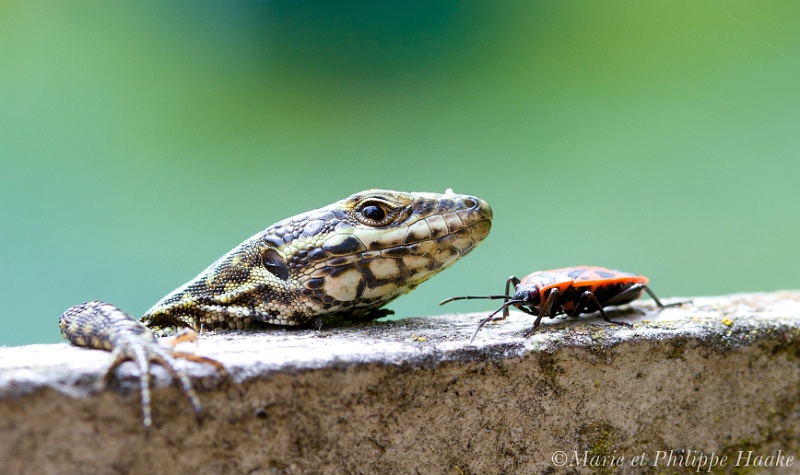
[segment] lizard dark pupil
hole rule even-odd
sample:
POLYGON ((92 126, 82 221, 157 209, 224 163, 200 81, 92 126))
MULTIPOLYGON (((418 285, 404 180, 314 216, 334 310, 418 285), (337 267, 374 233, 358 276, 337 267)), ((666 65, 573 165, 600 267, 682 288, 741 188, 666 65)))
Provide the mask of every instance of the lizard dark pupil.
POLYGON ((372 205, 362 208, 362 215, 368 219, 375 221, 380 221, 385 218, 386 214, 384 210, 377 206, 372 205))

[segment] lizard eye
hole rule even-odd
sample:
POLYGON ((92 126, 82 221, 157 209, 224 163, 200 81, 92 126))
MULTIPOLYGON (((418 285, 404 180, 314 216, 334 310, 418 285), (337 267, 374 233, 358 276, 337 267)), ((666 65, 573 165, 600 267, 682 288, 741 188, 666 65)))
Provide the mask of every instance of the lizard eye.
POLYGON ((369 205, 364 207, 361 211, 362 215, 368 219, 375 221, 381 221, 386 215, 385 211, 378 206, 373 205, 369 205))
POLYGON ((363 223, 372 226, 385 226, 395 219, 397 210, 389 204, 381 200, 372 198, 365 201, 358 206, 354 211, 356 218, 363 223))

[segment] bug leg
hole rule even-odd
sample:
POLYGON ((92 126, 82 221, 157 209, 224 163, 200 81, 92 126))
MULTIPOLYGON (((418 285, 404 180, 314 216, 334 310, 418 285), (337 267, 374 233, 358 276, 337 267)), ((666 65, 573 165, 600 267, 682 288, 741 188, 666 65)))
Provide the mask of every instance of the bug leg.
POLYGON ((675 302, 668 304, 662 304, 660 301, 652 291, 647 285, 642 284, 642 287, 654 301, 660 309, 670 307, 679 306, 692 301, 690 300, 675 302))
MULTIPOLYGON (((523 333, 523 337, 527 338, 534 334, 537 329, 540 325, 543 317, 547 316, 550 318, 554 318, 558 312, 560 305, 555 303, 560 295, 560 292, 558 288, 553 288, 550 292, 545 301, 539 310, 533 327, 523 333)), ((522 310, 534 316, 534 313, 523 308, 522 310)))
POLYGON ((664 306, 649 289, 645 284, 638 283, 633 285, 616 295, 608 299, 605 303, 606 306, 611 306, 624 304, 636 299, 642 290, 646 290, 654 300, 659 307, 663 308, 664 306))
MULTIPOLYGON (((604 320, 610 323, 628 327, 632 327, 633 326, 629 323, 610 319, 594 293, 587 290, 582 294, 573 314, 576 316, 587 308, 589 303, 593 303, 597 307, 599 312, 604 320)), ((607 302, 606 302, 606 305, 614 305, 607 302)), ((628 291, 621 293, 624 294, 628 291)))
POLYGON ((607 306, 620 305, 628 302, 634 299, 636 295, 643 290, 653 299, 657 306, 661 309, 669 307, 682 305, 691 301, 683 301, 667 304, 663 304, 646 284, 639 283, 633 285, 624 291, 607 300, 605 304, 607 306))
POLYGON ((491 313, 480 321, 471 338, 469 342, 471 345, 474 340, 478 332, 484 325, 490 321, 495 320, 502 320, 506 318, 505 316, 494 318, 498 313, 508 308, 508 306, 515 305, 522 303, 522 301, 513 299, 506 302, 500 307, 491 313))
POLYGON ((525 312, 536 316, 533 326, 528 330, 523 333, 523 338, 527 338, 534 334, 537 329, 540 325, 544 314, 542 313, 536 314, 525 309, 521 309, 525 312))
POLYGON ((490 321, 495 312, 494 312, 480 321, 478 325, 472 335, 470 339, 469 344, 472 344, 480 329, 489 321, 490 321))
POLYGON ((479 323, 470 339, 469 344, 472 344, 476 336, 479 331, 487 322, 491 321, 494 316, 503 309, 507 308, 507 304, 505 302, 504 305, 498 309, 491 313, 486 317, 482 319, 479 323))

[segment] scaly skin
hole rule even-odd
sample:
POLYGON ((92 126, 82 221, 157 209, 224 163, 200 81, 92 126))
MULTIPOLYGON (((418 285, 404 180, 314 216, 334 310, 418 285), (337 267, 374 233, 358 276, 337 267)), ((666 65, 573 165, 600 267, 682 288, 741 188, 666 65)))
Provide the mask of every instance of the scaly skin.
POLYGON ((368 190, 321 208, 279 222, 248 239, 215 262, 191 281, 170 293, 145 313, 139 321, 113 305, 97 301, 77 305, 65 311, 60 320, 61 334, 75 345, 114 351, 114 361, 106 376, 121 362, 133 359, 140 371, 144 428, 148 430, 152 424, 150 407, 149 368, 151 362, 163 364, 178 378, 196 413, 201 409, 188 378, 175 366, 174 357, 180 357, 210 364, 224 371, 217 361, 165 349, 152 335, 171 334, 184 327, 198 331, 247 329, 259 324, 289 325, 320 324, 344 318, 351 320, 369 320, 391 313, 380 308, 451 265, 476 247, 490 232, 492 213, 489 204, 475 197, 455 194, 449 190, 444 194, 368 190))

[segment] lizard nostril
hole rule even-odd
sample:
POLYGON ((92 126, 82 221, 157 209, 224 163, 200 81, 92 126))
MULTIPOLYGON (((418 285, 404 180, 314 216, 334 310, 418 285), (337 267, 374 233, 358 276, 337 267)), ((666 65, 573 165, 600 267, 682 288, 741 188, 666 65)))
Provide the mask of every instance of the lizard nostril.
POLYGON ((470 197, 466 197, 463 199, 464 205, 468 208, 474 208, 477 206, 478 202, 475 198, 470 197))

